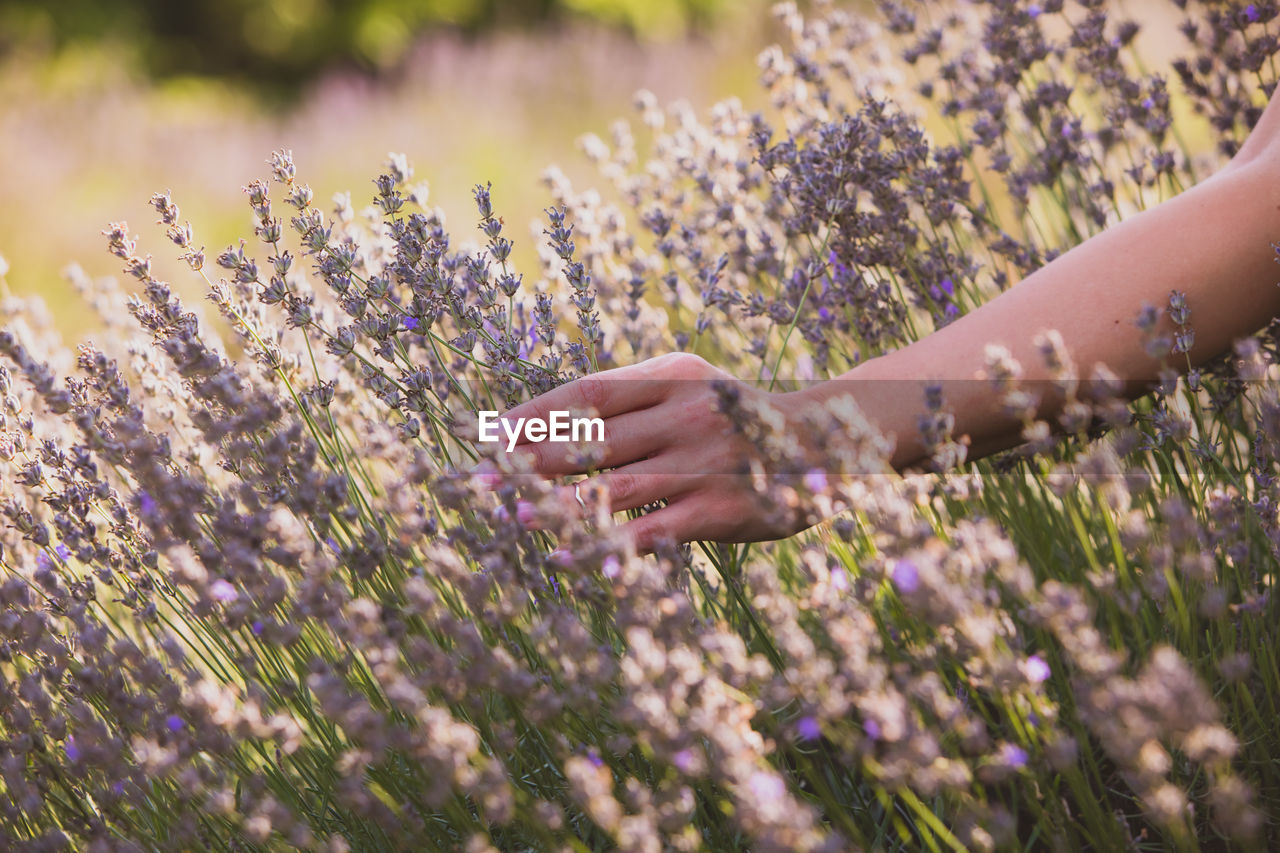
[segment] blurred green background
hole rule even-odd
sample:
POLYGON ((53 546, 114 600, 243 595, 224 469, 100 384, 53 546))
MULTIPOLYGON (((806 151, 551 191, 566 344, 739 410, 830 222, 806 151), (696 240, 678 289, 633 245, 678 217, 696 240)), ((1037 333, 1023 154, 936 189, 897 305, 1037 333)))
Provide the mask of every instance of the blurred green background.
POLYGON ((201 74, 245 81, 264 92, 291 92, 324 70, 344 65, 365 70, 387 70, 403 62, 417 36, 445 25, 473 35, 502 30, 554 29, 576 20, 593 20, 644 38, 670 38, 711 29, 732 8, 756 5, 742 0, 264 0, 18 0, 0 1, 0 50, 11 51, 24 42, 59 51, 109 41, 152 75, 201 74))
POLYGON ((631 95, 644 87, 665 103, 681 98, 701 110, 729 94, 753 99, 757 52, 775 39, 766 0, 197 0, 0 0, 0 254, 10 265, 6 283, 16 292, 43 293, 70 343, 98 327, 94 316, 59 274, 67 262, 78 261, 92 276, 119 275, 99 233, 112 220, 127 219, 161 274, 196 304, 204 284, 177 260, 147 201, 153 191, 169 189, 210 256, 253 231, 241 186, 267 174, 265 159, 275 147, 293 149, 300 176, 326 205, 334 193, 350 189, 357 212, 372 199, 372 182, 391 150, 406 152, 460 239, 472 237, 471 185, 492 180, 495 204, 526 253, 530 230, 549 200, 539 177, 554 162, 581 187, 602 183, 574 147, 581 133, 606 136, 614 118, 632 118, 631 95))

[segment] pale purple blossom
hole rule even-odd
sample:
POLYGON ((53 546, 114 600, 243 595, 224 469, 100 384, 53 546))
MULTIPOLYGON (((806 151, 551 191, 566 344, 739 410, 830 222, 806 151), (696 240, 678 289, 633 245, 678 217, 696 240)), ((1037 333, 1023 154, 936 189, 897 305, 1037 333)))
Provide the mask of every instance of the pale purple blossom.
POLYGON ((672 763, 674 767, 682 773, 689 774, 696 768, 696 760, 693 752, 689 749, 681 749, 672 756, 672 763))
POLYGON ((238 598, 238 592, 233 584, 224 579, 217 579, 211 585, 209 589, 210 596, 215 600, 224 603, 232 602, 238 598))
POLYGON ((1007 765, 1011 767, 1020 769, 1026 766, 1029 757, 1027 752, 1023 748, 1011 743, 1005 743, 1001 750, 1001 760, 1007 765))
POLYGON ((842 567, 836 567, 830 571, 830 583, 832 588, 837 592, 844 592, 848 590, 850 586, 848 571, 842 567))
POLYGON ((609 553, 602 562, 601 573, 606 579, 614 579, 621 573, 621 563, 617 556, 609 553))
POLYGON ((783 799, 786 794, 786 783, 777 773, 765 771, 755 771, 748 780, 748 786, 755 800, 767 804, 775 803, 783 799))
POLYGON ((1051 674, 1051 670, 1047 662, 1040 655, 1032 655, 1025 661, 1025 673, 1029 681, 1036 684, 1042 683, 1049 679, 1051 674))
POLYGON ((811 716, 804 716, 796 724, 797 733, 801 740, 809 741, 818 740, 821 736, 821 726, 815 718, 811 716))
POLYGON ((892 582, 900 593, 909 595, 915 592, 919 587, 920 581, 919 570, 915 563, 907 559, 900 559, 894 565, 891 575, 892 582))

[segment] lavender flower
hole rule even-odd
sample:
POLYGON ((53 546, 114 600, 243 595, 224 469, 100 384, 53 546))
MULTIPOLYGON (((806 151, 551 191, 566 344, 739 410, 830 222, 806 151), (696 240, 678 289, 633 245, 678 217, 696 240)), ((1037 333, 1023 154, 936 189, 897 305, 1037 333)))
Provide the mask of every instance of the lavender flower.
POLYGON ((801 740, 809 741, 818 740, 821 736, 821 727, 815 718, 809 716, 801 718, 796 725, 797 734, 801 740))
POLYGON ((1028 755, 1026 751, 1017 745, 1007 743, 1002 746, 1000 756, 1002 761, 1010 767, 1020 769, 1026 766, 1028 759, 1028 755))
POLYGON ((902 559, 895 563, 891 573, 891 579, 900 593, 909 595, 915 592, 919 587, 920 581, 919 570, 915 563, 910 560, 902 559))
POLYGON ((216 579, 209 588, 209 595, 215 600, 220 602, 227 603, 234 601, 240 596, 234 585, 224 579, 216 579))
POLYGON ((602 564, 601 571, 602 576, 611 580, 619 576, 621 569, 621 565, 619 559, 614 555, 611 554, 606 556, 602 564))
POLYGON ((1048 680, 1051 674, 1051 669, 1044 659, 1038 655, 1032 655, 1025 661, 1024 668, 1028 680, 1035 684, 1039 684, 1048 680))

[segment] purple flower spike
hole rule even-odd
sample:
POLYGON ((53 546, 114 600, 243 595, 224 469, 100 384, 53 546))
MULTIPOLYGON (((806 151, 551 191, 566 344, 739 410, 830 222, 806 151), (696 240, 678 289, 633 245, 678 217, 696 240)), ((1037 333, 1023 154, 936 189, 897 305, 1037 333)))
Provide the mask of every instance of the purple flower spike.
POLYGON ((1244 18, 1250 23, 1258 21, 1260 16, 1256 4, 1249 4, 1244 10, 1244 18))
POLYGON ((902 559, 895 564, 891 574, 892 582, 901 594, 913 594, 920 586, 919 571, 917 567, 911 560, 902 559))
POLYGON ((64 744, 64 750, 68 761, 77 762, 82 758, 82 753, 76 744, 74 737, 69 737, 64 744))
POLYGON ((55 549, 57 554, 64 562, 70 559, 71 553, 70 549, 63 543, 59 543, 55 549))
POLYGON ((166 719, 166 726, 170 732, 176 733, 182 730, 185 726, 185 722, 179 715, 171 714, 166 719))
POLYGON ((262 620, 256 620, 251 624, 252 631, 255 636, 259 636, 263 633, 265 626, 262 620))
POLYGON ((149 515, 155 512, 156 508, 156 504, 153 498, 145 491, 138 492, 139 508, 144 515, 149 515))
POLYGON ((401 319, 405 329, 412 331, 417 329, 420 324, 417 318, 410 316, 405 316, 401 319))
POLYGON ((828 479, 825 471, 818 468, 814 468, 807 472, 804 478, 804 482, 807 489, 811 492, 817 494, 825 492, 828 487, 828 479))
POLYGON ((863 724, 864 733, 870 741, 878 741, 882 735, 882 730, 879 724, 874 719, 866 719, 863 724))
POLYGON ((814 717, 807 716, 800 719, 797 723, 796 728, 800 739, 807 741, 811 741, 818 740, 821 736, 821 727, 814 717))

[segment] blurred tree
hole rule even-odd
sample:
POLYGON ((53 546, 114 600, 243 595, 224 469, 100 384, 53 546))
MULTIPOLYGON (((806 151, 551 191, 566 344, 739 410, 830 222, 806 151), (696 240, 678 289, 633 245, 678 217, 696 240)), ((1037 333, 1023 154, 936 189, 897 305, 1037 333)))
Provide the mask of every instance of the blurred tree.
POLYGON ((51 50, 68 49, 87 41, 110 40, 132 49, 147 72, 154 75, 195 74, 239 78, 268 91, 288 93, 323 69, 336 64, 353 64, 371 70, 389 69, 403 58, 415 36, 434 27, 450 26, 472 33, 490 29, 552 25, 578 15, 625 28, 639 36, 669 36, 706 26, 735 0, 0 0, 0 56, 31 41, 51 50))

